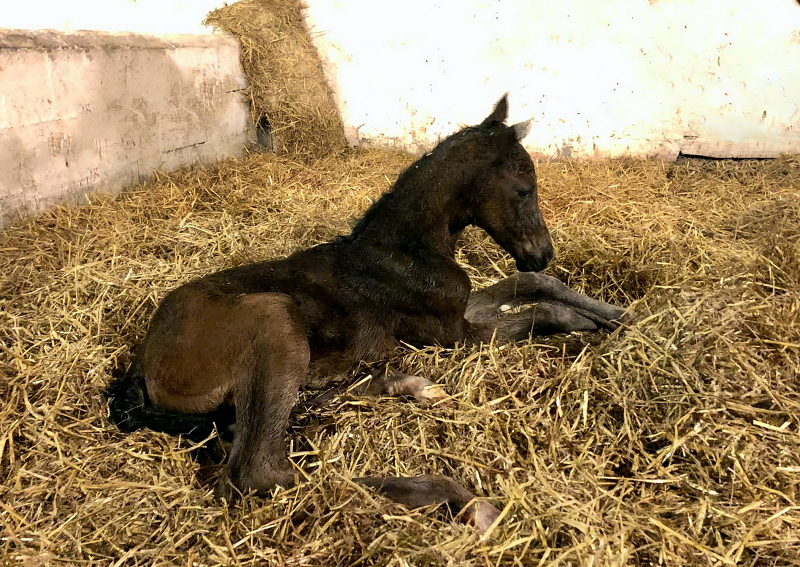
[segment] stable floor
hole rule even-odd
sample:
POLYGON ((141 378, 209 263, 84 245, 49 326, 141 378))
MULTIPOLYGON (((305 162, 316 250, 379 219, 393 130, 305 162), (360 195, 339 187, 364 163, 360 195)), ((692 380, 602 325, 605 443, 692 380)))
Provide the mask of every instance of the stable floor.
MULTIPOLYGON (((94 197, 84 206, 55 209, 0 236, 0 562, 43 565, 367 565, 790 565, 800 553, 800 160, 663 162, 623 160, 598 163, 540 162, 541 201, 558 250, 549 272, 590 296, 620 305, 634 304, 641 317, 630 327, 613 332, 539 338, 518 345, 398 350, 391 361, 401 370, 440 382, 454 402, 426 409, 406 400, 341 396, 315 412, 297 414, 292 431, 292 459, 307 481, 272 498, 248 498, 228 509, 214 501, 210 485, 220 469, 197 462, 189 442, 145 430, 125 436, 109 425, 103 391, 116 364, 125 364, 159 300, 174 286, 210 271, 258 259, 277 257, 340 235, 413 158, 396 152, 356 151, 310 163, 263 154, 164 176, 116 197, 94 197), (410 511, 346 480, 360 475, 407 475, 447 473, 503 510, 503 520, 485 541, 442 511, 410 511)), ((468 230, 457 257, 479 287, 514 272, 511 259, 481 231, 468 230)))

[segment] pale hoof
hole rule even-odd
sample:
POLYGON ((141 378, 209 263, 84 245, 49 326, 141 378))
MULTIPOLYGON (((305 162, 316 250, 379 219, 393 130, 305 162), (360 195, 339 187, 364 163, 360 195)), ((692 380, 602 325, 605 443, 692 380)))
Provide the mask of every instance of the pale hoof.
POLYGON ((411 396, 421 403, 428 405, 445 400, 450 398, 442 386, 433 383, 423 377, 411 375, 405 375, 398 372, 392 371, 394 378, 386 384, 386 393, 390 395, 400 395, 411 396))
POLYGON ((449 396, 442 386, 435 384, 432 384, 425 386, 415 393, 414 397, 420 402, 424 404, 433 404, 445 400, 450 400, 449 396))
POLYGON ((485 534, 500 515, 500 511, 490 503, 486 502, 475 502, 469 506, 462 516, 461 520, 466 523, 474 526, 481 535, 485 534))

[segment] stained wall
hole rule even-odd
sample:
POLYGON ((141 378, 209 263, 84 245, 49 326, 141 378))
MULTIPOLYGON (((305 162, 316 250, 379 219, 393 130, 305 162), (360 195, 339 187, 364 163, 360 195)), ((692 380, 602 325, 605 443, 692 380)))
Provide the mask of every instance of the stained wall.
POLYGON ((215 33, 200 24, 213 2, 182 3, 116 0, 70 3, 32 0, 0 15, 0 64, 0 227, 27 218, 58 202, 82 202, 95 191, 117 192, 152 175, 155 170, 168 170, 241 154, 247 142, 253 138, 249 114, 240 92, 247 86, 239 64, 239 46, 233 38, 215 33))

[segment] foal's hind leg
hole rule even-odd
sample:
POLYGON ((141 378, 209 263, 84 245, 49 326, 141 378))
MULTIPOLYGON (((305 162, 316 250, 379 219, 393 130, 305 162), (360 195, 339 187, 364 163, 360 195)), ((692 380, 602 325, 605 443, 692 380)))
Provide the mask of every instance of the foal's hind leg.
POLYGON ((354 479, 357 483, 375 488, 385 496, 395 501, 410 507, 415 508, 439 504, 447 504, 453 513, 460 513, 460 519, 465 522, 474 525, 481 533, 485 533, 498 517, 500 513, 494 506, 487 502, 478 502, 473 494, 447 476, 422 475, 414 477, 365 477, 354 479))
MULTIPOLYGON (((594 330, 601 327, 612 330, 633 319, 634 314, 612 305, 590 298, 573 290, 554 277, 539 273, 526 272, 515 274, 492 286, 471 293, 465 316, 471 323, 489 323, 503 314, 503 310, 530 303, 540 303, 526 313, 535 317, 528 331, 537 334, 544 334, 582 330, 594 330)), ((519 317, 513 316, 502 317, 499 321, 509 321, 508 317, 517 322, 517 326, 522 325, 531 318, 525 316, 519 317)))
POLYGON ((251 372, 236 385, 233 394, 237 417, 234 438, 225 475, 218 488, 218 495, 231 498, 234 487, 244 491, 253 489, 260 493, 268 491, 276 485, 291 486, 295 481, 293 469, 286 455, 285 438, 290 412, 296 401, 298 391, 305 377, 310 357, 309 346, 295 304, 290 297, 277 294, 258 294, 243 298, 242 303, 249 317, 259 322, 253 337, 249 364, 251 372))
POLYGON ((411 396, 423 403, 434 403, 448 398, 447 394, 441 386, 433 383, 423 377, 405 374, 387 366, 354 387, 350 391, 357 394, 374 396, 385 395, 396 395, 411 396))

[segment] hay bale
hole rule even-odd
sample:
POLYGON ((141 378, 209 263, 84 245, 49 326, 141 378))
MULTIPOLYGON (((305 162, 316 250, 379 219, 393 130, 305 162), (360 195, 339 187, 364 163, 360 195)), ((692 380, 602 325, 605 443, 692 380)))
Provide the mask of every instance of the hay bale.
MULTIPOLYGON (((791 156, 768 162, 691 162, 678 164, 623 159, 600 163, 548 162, 539 164, 543 205, 558 248, 552 273, 594 297, 620 303, 635 302, 642 316, 632 328, 618 332, 550 337, 513 345, 399 350, 391 359, 398 368, 444 383, 456 404, 428 409, 401 400, 340 397, 316 413, 298 414, 292 434, 292 459, 308 480, 297 488, 278 491, 273 498, 248 498, 228 510, 213 500, 208 482, 220 471, 193 462, 186 441, 147 431, 124 436, 108 424, 102 392, 114 363, 126 361, 160 298, 172 287, 213 270, 258 259, 280 256, 341 234, 412 158, 406 154, 373 150, 338 154, 312 164, 288 156, 260 155, 162 176, 117 198, 96 197, 85 207, 59 208, 0 236, 0 516, 0 562, 13 564, 180 565, 257 564, 322 565, 363 563, 381 565, 795 565, 800 547, 800 268, 800 159, 791 156), (507 514, 489 542, 440 513, 411 512, 347 481, 355 475, 446 473, 495 502, 507 514)), ((513 261, 479 230, 468 230, 457 256, 478 286, 513 272, 513 261)))
POLYGON ((240 43, 242 68, 249 82, 245 95, 249 102, 254 123, 259 125, 264 117, 269 125, 273 149, 279 153, 292 153, 304 158, 322 157, 346 148, 343 128, 331 90, 326 81, 319 57, 304 23, 301 0, 241 0, 210 13, 205 22, 236 37, 240 43))

